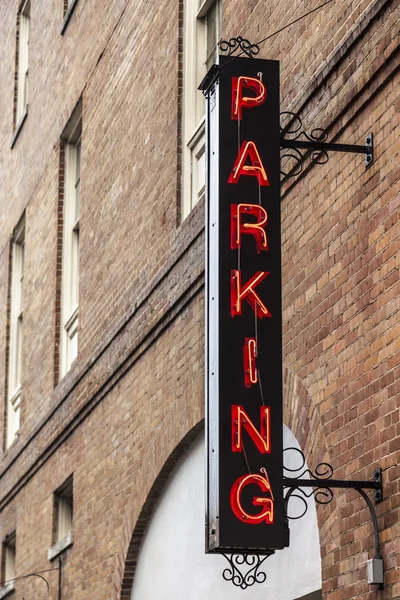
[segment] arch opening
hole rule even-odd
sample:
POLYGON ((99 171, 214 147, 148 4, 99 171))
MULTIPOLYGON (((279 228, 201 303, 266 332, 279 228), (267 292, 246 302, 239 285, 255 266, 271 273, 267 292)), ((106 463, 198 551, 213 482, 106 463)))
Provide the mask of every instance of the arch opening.
MULTIPOLYGON (((228 566, 225 558, 219 555, 206 555, 204 551, 205 457, 203 436, 199 436, 190 446, 174 467, 155 505, 141 544, 130 594, 122 597, 133 600, 203 600, 209 597, 215 600, 264 600, 269 597, 278 600, 317 600, 321 598, 321 558, 317 518, 314 500, 310 497, 306 515, 297 521, 291 521, 291 544, 289 548, 277 552, 264 563, 267 578, 265 583, 243 590, 224 580, 221 573, 228 566)), ((300 447, 292 432, 284 425, 284 447, 300 447)))

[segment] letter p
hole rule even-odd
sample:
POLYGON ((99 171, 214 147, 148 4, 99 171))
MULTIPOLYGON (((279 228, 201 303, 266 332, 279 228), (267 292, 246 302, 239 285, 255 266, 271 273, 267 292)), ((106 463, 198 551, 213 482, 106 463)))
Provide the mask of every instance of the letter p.
POLYGON ((242 120, 242 111, 243 107, 248 108, 254 107, 262 104, 266 98, 266 89, 262 82, 255 78, 239 76, 241 77, 232 77, 232 105, 231 118, 234 120, 242 120), (243 94, 245 89, 252 90, 257 95, 253 96, 244 96, 243 94))

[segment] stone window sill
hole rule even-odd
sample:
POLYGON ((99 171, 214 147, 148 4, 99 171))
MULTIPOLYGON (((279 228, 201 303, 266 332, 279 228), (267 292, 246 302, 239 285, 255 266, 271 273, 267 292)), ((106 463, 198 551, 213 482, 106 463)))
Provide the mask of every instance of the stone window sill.
POLYGON ((57 557, 65 550, 73 544, 73 532, 70 530, 69 534, 50 548, 48 550, 48 560, 52 560, 57 557))
POLYGON ((0 600, 4 598, 13 592, 15 588, 15 584, 14 581, 12 581, 8 583, 0 588, 0 600))

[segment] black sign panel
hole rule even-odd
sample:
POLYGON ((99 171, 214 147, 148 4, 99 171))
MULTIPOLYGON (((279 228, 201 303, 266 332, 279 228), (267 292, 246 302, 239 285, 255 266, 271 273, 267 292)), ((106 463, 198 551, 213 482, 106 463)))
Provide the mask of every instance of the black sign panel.
POLYGON ((282 475, 282 359, 280 196, 279 62, 274 61, 226 57, 220 57, 219 78, 209 93, 207 116, 208 202, 207 211, 207 366, 206 370, 208 473, 207 550, 217 552, 260 552, 284 547, 283 531, 284 525, 282 475))

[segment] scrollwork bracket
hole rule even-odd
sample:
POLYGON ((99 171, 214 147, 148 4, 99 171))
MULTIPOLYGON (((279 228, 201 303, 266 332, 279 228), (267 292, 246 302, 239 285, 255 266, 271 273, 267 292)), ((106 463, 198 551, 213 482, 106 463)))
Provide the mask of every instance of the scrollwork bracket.
POLYGON ((230 56, 245 54, 250 58, 253 58, 259 54, 260 48, 258 44, 253 44, 245 38, 240 36, 232 38, 228 40, 221 40, 218 45, 221 52, 225 53, 230 56))
POLYGON ((275 552, 272 550, 263 555, 251 554, 223 554, 229 564, 229 567, 225 568, 222 574, 223 578, 227 581, 231 581, 236 587, 239 587, 244 590, 252 586, 256 583, 263 583, 266 579, 266 573, 260 570, 261 566, 266 559, 275 552))
MULTIPOLYGON (((306 461, 303 452, 297 448, 286 448, 283 453, 294 452, 300 457, 300 464, 296 468, 284 466, 284 470, 291 475, 283 477, 283 488, 286 492, 284 496, 285 532, 285 546, 289 547, 290 541, 289 520, 299 519, 305 515, 308 509, 307 499, 313 496, 317 504, 327 504, 333 500, 333 488, 355 489, 365 501, 369 509, 374 529, 374 559, 381 559, 380 555, 379 534, 378 523, 373 503, 365 490, 374 490, 375 504, 383 500, 382 478, 382 469, 376 469, 372 480, 363 481, 355 480, 349 481, 333 479, 334 470, 329 463, 319 463, 313 471, 306 467, 306 461), (304 505, 304 510, 298 515, 289 515, 289 503, 292 498, 300 499, 304 505)), ((230 564, 222 573, 224 579, 231 582, 236 586, 244 590, 256 583, 263 583, 266 579, 266 574, 259 569, 269 555, 275 554, 273 549, 261 553, 251 553, 222 554, 230 564)))
POLYGON ((314 128, 309 134, 304 130, 301 118, 296 114, 289 111, 285 111, 281 113, 282 121, 286 121, 286 125, 281 123, 281 134, 280 143, 282 151, 281 158, 281 174, 286 177, 293 177, 299 175, 303 169, 303 165, 308 156, 313 164, 325 164, 329 159, 328 152, 343 152, 365 154, 365 165, 367 169, 373 163, 373 134, 369 132, 364 145, 356 145, 327 142, 328 133, 322 128, 314 128))
POLYGON ((369 509, 374 529, 374 559, 380 559, 379 531, 375 508, 365 490, 374 490, 375 503, 380 503, 383 499, 382 476, 381 468, 375 470, 372 480, 363 481, 357 480, 339 480, 333 479, 333 467, 327 463, 320 463, 313 472, 307 469, 304 454, 297 448, 286 448, 284 452, 293 451, 298 453, 301 457, 301 465, 295 469, 284 466, 284 470, 290 473, 300 473, 296 476, 283 477, 283 486, 287 491, 284 498, 285 512, 286 545, 289 546, 289 519, 299 519, 306 514, 308 507, 306 499, 312 496, 318 504, 327 504, 333 500, 333 488, 354 489, 363 497, 369 509), (304 502, 304 510, 299 516, 289 516, 289 502, 294 496, 304 502))

